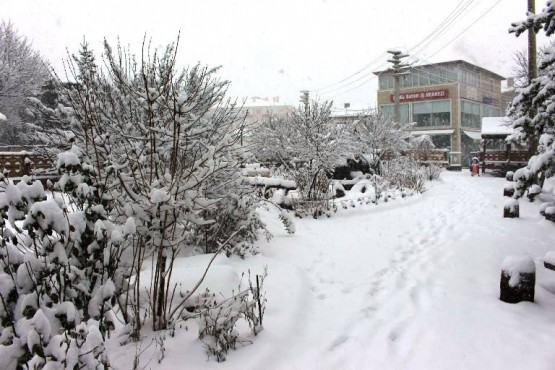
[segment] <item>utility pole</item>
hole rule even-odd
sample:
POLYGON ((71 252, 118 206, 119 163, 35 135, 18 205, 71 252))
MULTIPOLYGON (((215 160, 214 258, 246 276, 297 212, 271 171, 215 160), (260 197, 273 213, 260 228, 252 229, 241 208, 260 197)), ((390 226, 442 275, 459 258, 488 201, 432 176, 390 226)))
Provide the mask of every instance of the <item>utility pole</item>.
POLYGON ((309 107, 309 91, 307 90, 301 90, 300 102, 304 105, 305 109, 305 111, 308 111, 309 107))
MULTIPOLYGON (((537 77, 537 58, 536 35, 535 31, 533 26, 528 29, 528 84, 531 84, 532 80, 537 77)), ((533 129, 530 136, 529 145, 529 151, 532 156, 534 153, 535 155, 538 143, 538 139, 535 134, 533 129)), ((527 8, 528 14, 535 14, 535 0, 527 0, 527 8)), ((536 114, 535 108, 529 112, 530 119, 533 119, 536 114)))
MULTIPOLYGON (((537 77, 537 58, 536 35, 533 27, 528 28, 528 83, 530 84, 533 79, 537 77)), ((527 9, 529 14, 535 14, 535 0, 528 0, 528 5, 527 9)))
POLYGON ((400 87, 399 78, 403 75, 409 74, 410 65, 401 62, 401 59, 410 56, 397 50, 387 50, 388 53, 392 54, 392 58, 387 61, 393 64, 391 68, 393 70, 394 82, 394 121, 398 124, 400 121, 399 103, 400 87))

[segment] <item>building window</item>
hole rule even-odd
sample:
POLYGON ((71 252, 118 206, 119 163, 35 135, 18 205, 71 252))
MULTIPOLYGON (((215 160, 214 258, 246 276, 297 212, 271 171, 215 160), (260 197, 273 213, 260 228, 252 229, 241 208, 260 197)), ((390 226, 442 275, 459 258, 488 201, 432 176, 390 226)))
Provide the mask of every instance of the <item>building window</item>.
MULTIPOLYGON (((405 124, 409 122, 409 104, 400 104, 399 109, 400 119, 401 123, 405 123, 405 124)), ((389 119, 393 119, 394 115, 394 105, 384 105, 380 106, 380 111, 383 116, 389 119)))
POLYGON ((437 101, 417 103, 413 103, 413 118, 416 123, 416 127, 445 126, 451 126, 450 118, 451 108, 449 100, 440 100, 442 101, 437 101))
POLYGON ((408 74, 401 77, 401 87, 403 87, 403 88, 416 86, 413 81, 413 76, 412 74, 408 74))
POLYGON ((499 108, 486 105, 483 105, 482 108, 482 117, 500 117, 501 115, 501 111, 499 108))
POLYGON ((435 85, 435 84, 439 84, 442 82, 440 78, 438 69, 432 67, 429 69, 430 79, 430 84, 435 85))
POLYGON ((464 68, 460 68, 459 71, 459 81, 464 84, 475 87, 479 88, 480 86, 480 76, 479 72, 464 68))
POLYGON ((425 86, 430 84, 430 73, 424 70, 420 70, 418 73, 419 79, 419 85, 421 86, 425 86))
POLYGON ((462 100, 461 103, 461 126, 465 127, 476 128, 481 128, 480 104, 462 100))
POLYGON ((488 91, 493 94, 494 92, 494 80, 491 78, 490 77, 487 81, 487 91, 488 91))
POLYGON ((393 89, 394 87, 394 80, 392 75, 388 74, 381 74, 379 77, 379 86, 380 90, 393 89))

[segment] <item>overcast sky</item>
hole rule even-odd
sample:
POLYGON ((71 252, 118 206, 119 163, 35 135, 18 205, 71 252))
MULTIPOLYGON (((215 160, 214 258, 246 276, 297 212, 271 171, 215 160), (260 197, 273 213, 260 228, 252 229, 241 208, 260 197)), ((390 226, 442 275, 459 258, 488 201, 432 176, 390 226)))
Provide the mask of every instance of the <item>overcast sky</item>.
MULTIPOLYGON (((511 22, 524 18, 527 0, 399 0, 395 1, 367 0, 180 0, 133 1, 115 0, 0 0, 0 18, 12 21, 20 33, 28 37, 36 49, 59 70, 67 49, 75 53, 84 37, 100 54, 103 37, 115 45, 118 35, 122 42, 139 48, 145 31, 155 45, 164 45, 174 40, 181 30, 181 39, 178 60, 185 66, 199 62, 213 66, 222 65, 220 76, 233 82, 228 94, 233 97, 280 97, 282 103, 298 105, 299 90, 308 89, 323 99, 334 100, 336 108, 349 101, 354 109, 375 107, 377 80, 371 72, 387 68, 385 50, 393 48, 409 51, 422 64, 458 59, 465 60, 508 77, 513 67, 512 55, 515 50, 525 50, 527 40, 525 34, 518 39, 507 33, 511 22), (442 34, 435 33, 442 25, 446 26, 442 34), (336 83, 354 74, 343 83, 336 83)), ((539 11, 546 5, 544 0, 537 0, 535 9, 539 11)))

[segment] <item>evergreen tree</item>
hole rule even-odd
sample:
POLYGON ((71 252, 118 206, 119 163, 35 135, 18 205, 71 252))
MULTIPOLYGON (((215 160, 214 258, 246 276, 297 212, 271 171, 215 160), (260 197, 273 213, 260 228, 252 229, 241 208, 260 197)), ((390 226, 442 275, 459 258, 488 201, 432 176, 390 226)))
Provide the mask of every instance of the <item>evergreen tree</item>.
POLYGON ((1 21, 0 26, 0 110, 8 119, 0 131, 0 144, 11 145, 24 143, 25 139, 21 134, 25 132, 24 119, 28 105, 27 98, 39 95, 43 86, 51 77, 47 66, 41 57, 32 47, 29 41, 18 33, 12 23, 1 21))
MULTIPOLYGON (((516 171, 514 179, 517 183, 515 197, 520 197, 535 183, 553 175, 555 168, 555 149, 554 145, 555 125, 555 61, 555 47, 547 47, 539 64, 539 76, 531 81, 528 85, 517 90, 518 94, 513 101, 508 111, 509 115, 513 118, 513 126, 516 132, 508 139, 520 143, 538 143, 536 155, 530 159, 527 167, 516 171)), ((538 32, 543 29, 547 37, 552 37, 555 31, 555 2, 548 1, 545 9, 539 14, 530 14, 523 22, 513 23, 509 31, 519 36, 526 31, 533 32, 538 32)))

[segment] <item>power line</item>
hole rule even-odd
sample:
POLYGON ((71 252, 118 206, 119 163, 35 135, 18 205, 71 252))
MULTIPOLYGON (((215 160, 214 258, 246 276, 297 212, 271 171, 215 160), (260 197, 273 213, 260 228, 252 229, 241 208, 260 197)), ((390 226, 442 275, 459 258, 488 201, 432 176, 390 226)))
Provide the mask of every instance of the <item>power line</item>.
POLYGON ((420 43, 416 46, 410 49, 409 48, 409 52, 414 54, 423 50, 435 40, 443 34, 444 34, 447 29, 455 23, 458 19, 468 8, 475 0, 469 0, 464 3, 458 3, 463 4, 460 10, 455 14, 454 13, 452 18, 443 24, 436 28, 438 31, 435 35, 431 34, 420 43), (425 44, 420 47, 418 51, 414 50, 419 47, 423 43, 425 44))
MULTIPOLYGON (((491 11, 495 7, 503 0, 499 0, 495 3, 483 13, 468 26, 459 33, 447 43, 440 48, 436 50, 433 54, 429 56, 430 58, 434 56, 438 53, 443 49, 453 42, 464 33, 491 11)), ((334 91, 329 92, 328 94, 338 91, 337 93, 332 96, 332 98, 349 92, 359 88, 375 79, 377 76, 374 75, 369 79, 354 87, 347 90, 341 91, 341 88, 334 91)), ((423 48, 422 48, 417 52, 422 52, 423 48)), ((357 81, 361 79, 360 77, 357 81)))
POLYGON ((330 89, 330 88, 340 84, 357 75, 363 72, 370 67, 376 63, 381 59, 386 56, 386 53, 383 53, 377 57, 370 62, 362 68, 356 72, 350 75, 338 82, 313 91, 314 92, 319 92, 330 89))
POLYGON ((431 55, 428 57, 430 58, 434 56, 457 39, 459 37, 479 21, 486 15, 503 0, 498 0, 480 16, 473 22, 467 27, 464 29, 452 39, 440 48, 438 49, 431 55))
MULTIPOLYGON (((431 41, 427 42, 420 50, 424 48, 442 33, 450 27, 454 22, 468 7, 475 0, 463 0, 457 4, 457 5, 437 27, 418 43, 412 47, 409 51, 413 50, 429 39, 431 38, 431 41)), ((312 92, 328 94, 341 90, 369 76, 369 74, 364 75, 353 81, 349 82, 343 86, 337 88, 336 86, 363 72, 371 66, 377 63, 380 59, 384 58, 387 54, 383 53, 358 71, 350 75, 338 82, 316 90, 312 92), (326 93, 325 90, 332 90, 326 93)), ((378 69, 385 65, 383 62, 378 69)), ((361 86, 370 81, 368 81, 358 86, 361 86)), ((374 78, 373 76, 370 80, 374 78)))

